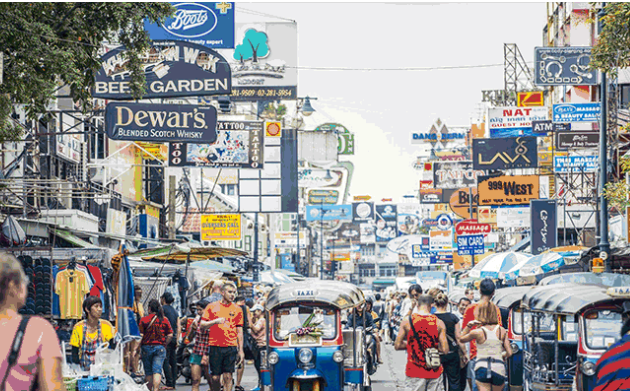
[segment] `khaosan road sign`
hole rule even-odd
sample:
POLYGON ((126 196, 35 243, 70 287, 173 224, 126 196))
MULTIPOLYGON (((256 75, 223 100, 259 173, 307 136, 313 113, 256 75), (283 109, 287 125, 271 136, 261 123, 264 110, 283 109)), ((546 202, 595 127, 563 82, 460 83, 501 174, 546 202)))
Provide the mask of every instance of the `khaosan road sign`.
POLYGON ((591 47, 535 47, 535 73, 534 84, 541 86, 582 85, 594 85, 598 84, 597 76, 595 71, 589 69, 589 65, 591 60, 591 47))

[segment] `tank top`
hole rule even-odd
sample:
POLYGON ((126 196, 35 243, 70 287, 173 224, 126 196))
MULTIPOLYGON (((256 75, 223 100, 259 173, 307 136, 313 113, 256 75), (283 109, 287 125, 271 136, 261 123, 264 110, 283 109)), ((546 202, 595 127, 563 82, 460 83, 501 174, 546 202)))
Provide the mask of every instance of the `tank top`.
POLYGON ((487 328, 482 326, 481 329, 484 333, 486 338, 485 343, 477 343, 477 359, 476 361, 475 370, 479 368, 487 368, 490 364, 490 370, 499 375, 506 376, 506 370, 502 354, 503 350, 503 342, 497 337, 497 331, 500 325, 495 325, 493 331, 487 328))
POLYGON ((449 347, 449 353, 455 352, 457 348, 455 333, 455 327, 459 320, 456 315, 449 312, 445 313, 439 313, 435 314, 437 318, 443 321, 445 325, 446 329, 447 338, 449 347))
POLYGON ((429 348, 438 348, 438 329, 437 322, 438 318, 434 315, 426 315, 412 314, 410 328, 407 338, 407 355, 406 376, 415 378, 432 379, 438 378, 442 373, 442 366, 431 369, 427 368, 426 364, 424 351, 429 348))

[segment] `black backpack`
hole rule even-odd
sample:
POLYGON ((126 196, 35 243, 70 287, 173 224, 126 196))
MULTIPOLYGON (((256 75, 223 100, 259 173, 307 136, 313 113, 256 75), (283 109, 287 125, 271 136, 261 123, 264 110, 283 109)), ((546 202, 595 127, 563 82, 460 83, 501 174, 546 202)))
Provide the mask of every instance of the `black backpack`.
MULTIPOLYGON (((0 391, 5 391, 7 378, 12 368, 16 363, 24 338, 25 331, 30 318, 29 316, 23 316, 20 323, 19 327, 16 333, 13 341, 11 345, 11 349, 8 360, 8 365, 7 370, 0 384, 0 391)), ((34 380, 30 387, 30 391, 35 391, 39 390, 38 383, 38 372, 37 372, 34 380)))

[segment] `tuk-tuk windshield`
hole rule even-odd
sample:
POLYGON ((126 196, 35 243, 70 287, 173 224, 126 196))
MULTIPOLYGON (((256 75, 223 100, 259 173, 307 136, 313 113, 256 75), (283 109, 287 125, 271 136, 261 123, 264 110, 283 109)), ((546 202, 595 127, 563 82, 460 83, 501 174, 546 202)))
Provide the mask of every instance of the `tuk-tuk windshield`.
MULTIPOLYGON (((551 332, 555 331, 555 323, 553 315, 545 313, 540 313, 540 332, 551 332)), ((512 320, 512 326, 514 334, 521 335, 522 333, 521 314, 521 310, 514 310, 512 320)), ((524 321, 524 326, 526 330, 531 331, 531 321, 532 313, 526 311, 524 321)))
POLYGON ((589 349, 606 349, 617 341, 620 337, 620 332, 622 325, 622 318, 620 313, 608 310, 595 310, 584 313, 585 335, 585 340, 589 349))
POLYGON ((335 339, 337 331, 337 311, 331 307, 296 306, 282 308, 276 311, 274 323, 274 335, 277 340, 286 340, 291 333, 297 333, 298 329, 304 328, 309 325, 316 325, 313 332, 321 335, 323 339, 335 339))

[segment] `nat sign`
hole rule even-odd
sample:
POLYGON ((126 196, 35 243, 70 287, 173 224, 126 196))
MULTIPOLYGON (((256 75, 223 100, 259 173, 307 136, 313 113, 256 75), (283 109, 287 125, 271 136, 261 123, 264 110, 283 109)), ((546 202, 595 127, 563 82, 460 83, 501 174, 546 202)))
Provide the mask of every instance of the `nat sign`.
POLYGON ((126 103, 109 103, 106 108, 105 117, 107 134, 111 139, 133 141, 164 142, 199 142, 212 143, 217 140, 216 126, 217 122, 217 110, 212 106, 126 103))
MULTIPOLYGON (((154 41, 151 48, 141 56, 142 62, 141 66, 144 72, 146 80, 146 91, 142 98, 158 98, 215 95, 229 95, 232 89, 231 82, 231 69, 227 61, 215 51, 204 46, 182 41, 172 41, 154 41)), ((132 99, 130 63, 123 47, 119 47, 105 54, 101 59, 101 67, 96 76, 92 97, 97 98, 119 100, 125 100, 132 99)))
POLYGON ((490 224, 486 224, 478 223, 477 220, 471 219, 467 219, 457 224, 455 228, 457 235, 464 235, 485 234, 490 233, 492 229, 490 224))

